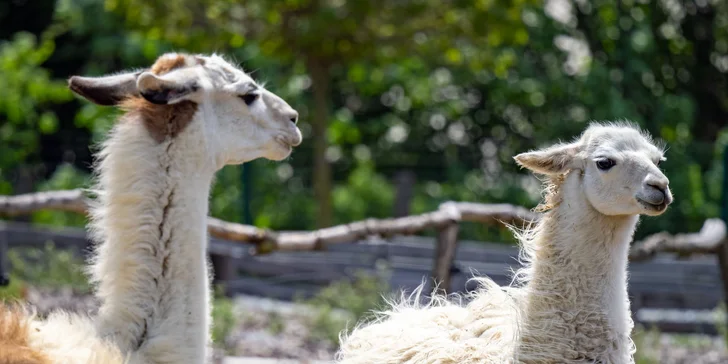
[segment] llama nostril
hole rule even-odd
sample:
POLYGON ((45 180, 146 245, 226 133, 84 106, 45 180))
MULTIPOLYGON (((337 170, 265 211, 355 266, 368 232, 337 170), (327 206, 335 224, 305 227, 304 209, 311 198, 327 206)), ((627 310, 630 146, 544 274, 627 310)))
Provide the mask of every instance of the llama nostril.
POLYGON ((297 124, 298 116, 299 116, 297 111, 293 111, 292 115, 291 113, 290 121, 295 124, 297 124))

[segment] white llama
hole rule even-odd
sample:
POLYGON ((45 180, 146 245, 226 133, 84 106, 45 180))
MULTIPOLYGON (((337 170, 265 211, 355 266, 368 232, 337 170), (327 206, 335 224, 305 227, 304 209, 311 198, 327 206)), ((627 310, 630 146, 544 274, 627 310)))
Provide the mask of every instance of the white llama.
POLYGON ((652 141, 650 137, 627 123, 595 124, 590 126, 577 141, 519 155, 514 158, 520 165, 548 177, 545 200, 541 207, 547 212, 533 227, 516 234, 521 242, 524 267, 517 271, 511 287, 498 287, 491 279, 479 278, 481 289, 469 295, 467 305, 437 296, 425 305, 417 304, 421 288, 414 294, 415 300, 404 299, 378 315, 371 323, 361 323, 348 337, 343 335, 337 360, 344 364, 376 363, 633 363, 634 347, 630 337, 633 326, 627 293, 627 271, 628 249, 640 215, 661 215, 672 201, 667 179, 658 166, 664 154, 652 141))
POLYGON ((245 73, 216 55, 209 56, 170 53, 163 55, 147 70, 95 78, 72 77, 68 84, 74 92, 99 105, 117 105, 126 111, 114 127, 99 154, 97 203, 92 209, 92 233, 99 244, 89 270, 102 303, 97 317, 89 318, 62 312, 53 314, 45 320, 38 320, 18 309, 0 309, 0 363, 203 363, 208 357, 210 296, 208 266, 206 261, 208 197, 215 172, 228 164, 238 164, 258 158, 282 160, 301 142, 302 136, 296 125, 298 114, 284 100, 260 86, 245 73))

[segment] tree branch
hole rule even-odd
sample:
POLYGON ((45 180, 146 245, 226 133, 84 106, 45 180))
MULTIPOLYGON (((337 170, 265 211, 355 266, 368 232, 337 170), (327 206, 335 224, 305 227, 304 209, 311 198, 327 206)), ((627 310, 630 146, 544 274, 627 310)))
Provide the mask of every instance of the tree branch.
POLYGON ((684 254, 708 254, 716 252, 726 238, 726 225, 721 219, 713 218, 705 221, 704 225, 698 233, 689 233, 672 235, 666 232, 661 232, 650 236, 639 242, 636 242, 631 249, 629 255, 630 261, 641 261, 651 259, 657 252, 666 252, 684 254))

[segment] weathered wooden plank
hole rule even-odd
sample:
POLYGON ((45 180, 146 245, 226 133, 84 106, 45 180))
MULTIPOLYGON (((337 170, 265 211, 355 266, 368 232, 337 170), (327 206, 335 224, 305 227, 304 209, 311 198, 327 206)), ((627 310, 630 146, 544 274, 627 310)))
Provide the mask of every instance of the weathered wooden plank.
POLYGON ((239 259, 250 255, 251 244, 246 244, 218 239, 212 238, 208 246, 208 253, 215 255, 223 255, 228 256, 232 258, 239 259))
POLYGON ((720 277, 718 267, 714 262, 699 262, 701 263, 684 262, 676 260, 668 263, 658 262, 651 263, 631 264, 628 269, 630 272, 666 276, 680 276, 695 277, 708 276, 717 279, 720 277))
POLYGON ((212 281, 214 285, 215 284, 235 279, 238 275, 237 268, 237 261, 235 258, 225 255, 212 254, 210 257, 210 262, 212 266, 212 273, 213 277, 212 281))
POLYGON ((299 258, 295 256, 259 257, 247 257, 242 259, 241 266, 250 261, 256 261, 262 263, 268 263, 276 265, 288 265, 292 267, 297 267, 301 269, 325 269, 322 267, 328 267, 329 270, 341 272, 346 272, 359 269, 373 269, 377 264, 377 260, 372 257, 354 257, 330 256, 323 255, 319 256, 304 256, 299 258))
POLYGON ((719 332, 714 324, 706 323, 695 323, 673 322, 669 321, 647 322, 638 320, 634 320, 649 329, 653 327, 664 333, 668 333, 701 334, 715 336, 719 334, 719 332))
POLYGON ((389 248, 391 244, 390 240, 378 239, 369 239, 360 241, 348 243, 329 245, 325 246, 325 252, 346 252, 354 254, 365 254, 375 256, 379 258, 385 258, 389 256, 389 248))
MULTIPOLYGON (((508 263, 513 262, 512 258, 518 256, 518 248, 515 246, 501 243, 479 242, 463 240, 458 242, 458 251, 456 254, 456 259, 467 259, 477 261, 492 261, 497 256, 499 260, 505 258, 508 263)), ((431 257, 435 247, 435 239, 430 237, 414 236, 401 236, 390 239, 389 248, 390 255, 402 255, 414 257, 431 257)))
MULTIPOLYGON (((263 276, 273 276, 289 274, 302 273, 310 272, 315 265, 309 263, 297 264, 290 264, 273 261, 263 261, 255 259, 243 259, 239 261, 239 271, 245 274, 263 276)), ((333 272, 333 269, 328 270, 333 272)))
POLYGON ((719 296, 713 296, 706 294, 701 294, 694 291, 692 295, 663 293, 654 293, 646 294, 643 292, 638 292, 641 295, 640 308, 670 309, 699 310, 711 310, 716 308, 722 300, 719 296))
POLYGON ((264 261, 292 261, 290 260, 306 261, 310 260, 317 261, 328 260, 326 261, 370 265, 374 263, 377 259, 383 258, 374 254, 350 252, 343 252, 321 251, 319 252, 284 253, 282 252, 278 253, 278 252, 260 256, 255 256, 252 258, 264 261))
POLYGON ((8 241, 9 247, 39 246, 43 246, 49 242, 53 242, 55 246, 60 248, 85 247, 91 246, 92 242, 87 238, 87 234, 83 229, 73 228, 52 228, 35 226, 28 223, 12 222, 13 223, 0 221, 0 229, 5 231, 8 241))
POLYGON ((251 357, 225 357, 220 364, 334 364, 333 361, 318 360, 304 359, 285 359, 273 358, 251 357))
POLYGON ((272 283, 269 281, 257 278, 246 277, 236 279, 231 281, 225 282, 223 286, 227 294, 234 294, 236 293, 262 296, 270 298, 290 301, 297 297, 312 297, 316 291, 308 287, 298 287, 272 283))
POLYGON ((252 260, 239 264, 238 271, 244 274, 262 278, 278 278, 290 276, 296 277, 307 280, 312 283, 325 285, 334 281, 347 278, 353 276, 354 270, 348 271, 343 270, 341 271, 329 269, 331 267, 323 266, 318 266, 316 270, 310 265, 305 267, 266 263, 252 260))

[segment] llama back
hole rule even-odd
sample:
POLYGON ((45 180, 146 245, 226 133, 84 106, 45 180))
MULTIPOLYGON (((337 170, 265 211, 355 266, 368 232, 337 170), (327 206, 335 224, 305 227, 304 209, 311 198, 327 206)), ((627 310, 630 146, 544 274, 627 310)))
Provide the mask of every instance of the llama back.
POLYGON ((342 335, 340 349, 337 355, 337 363, 346 364, 385 363, 464 363, 478 363, 493 364, 512 363, 517 339, 517 306, 515 298, 509 293, 507 288, 502 288, 489 278, 476 278, 480 288, 471 294, 446 296, 434 295, 423 305, 420 300, 423 283, 408 297, 402 295, 399 300, 389 302, 386 310, 378 312, 367 322, 358 324, 349 335, 342 335))

